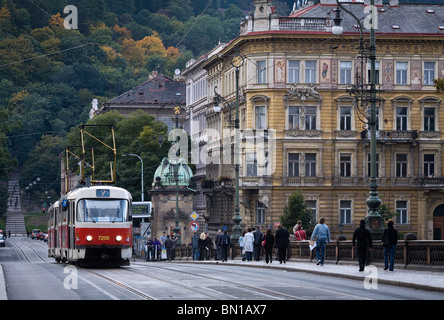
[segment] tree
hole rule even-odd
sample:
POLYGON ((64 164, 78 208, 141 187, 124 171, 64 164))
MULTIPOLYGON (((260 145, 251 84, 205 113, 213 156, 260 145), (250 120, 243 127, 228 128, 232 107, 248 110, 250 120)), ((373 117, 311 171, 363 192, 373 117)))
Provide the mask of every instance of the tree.
POLYGON ((300 190, 296 190, 288 199, 286 204, 283 210, 284 212, 280 219, 281 224, 288 230, 292 230, 292 229, 299 219, 302 221, 302 225, 306 231, 308 236, 312 231, 315 225, 315 221, 313 221, 313 216, 310 209, 306 205, 304 198, 300 190))

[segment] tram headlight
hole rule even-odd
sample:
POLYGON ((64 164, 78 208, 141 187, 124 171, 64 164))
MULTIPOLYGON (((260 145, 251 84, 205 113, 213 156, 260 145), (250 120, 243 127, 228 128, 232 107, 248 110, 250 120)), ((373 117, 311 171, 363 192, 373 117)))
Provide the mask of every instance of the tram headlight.
POLYGON ((90 242, 91 240, 92 242, 93 237, 91 235, 87 235, 86 238, 86 240, 90 242))
POLYGON ((120 242, 122 240, 122 236, 118 235, 116 237, 116 241, 120 242))

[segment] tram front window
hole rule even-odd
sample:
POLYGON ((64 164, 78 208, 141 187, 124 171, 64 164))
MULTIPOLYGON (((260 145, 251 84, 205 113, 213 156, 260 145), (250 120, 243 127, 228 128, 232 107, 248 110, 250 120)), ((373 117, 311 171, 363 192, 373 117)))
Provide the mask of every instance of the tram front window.
POLYGON ((77 207, 77 222, 121 222, 128 221, 129 217, 128 212, 128 205, 129 205, 127 200, 99 200, 83 199, 78 202, 77 207))

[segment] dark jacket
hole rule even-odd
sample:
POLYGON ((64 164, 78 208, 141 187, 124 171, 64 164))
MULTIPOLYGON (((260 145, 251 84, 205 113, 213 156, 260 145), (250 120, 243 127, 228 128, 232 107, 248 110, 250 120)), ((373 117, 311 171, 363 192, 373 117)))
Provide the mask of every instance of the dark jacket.
POLYGON ((167 248, 172 248, 173 246, 173 241, 169 238, 167 238, 164 243, 166 249, 167 248))
POLYGON ((268 249, 272 249, 274 245, 275 239, 274 235, 270 233, 265 235, 265 240, 266 242, 264 248, 268 249))
POLYGON ((369 247, 367 248, 372 248, 372 237, 370 231, 364 226, 366 225, 362 225, 354 231, 353 238, 353 246, 355 246, 357 240, 357 244, 359 248, 364 248, 369 247))
POLYGON ((277 248, 287 248, 289 243, 289 236, 290 236, 287 230, 283 228, 281 228, 276 231, 275 239, 277 248))
POLYGON ((398 240, 398 232, 393 226, 389 226, 386 230, 385 228, 383 234, 382 239, 384 239, 387 235, 388 237, 390 246, 391 245, 396 245, 398 240))

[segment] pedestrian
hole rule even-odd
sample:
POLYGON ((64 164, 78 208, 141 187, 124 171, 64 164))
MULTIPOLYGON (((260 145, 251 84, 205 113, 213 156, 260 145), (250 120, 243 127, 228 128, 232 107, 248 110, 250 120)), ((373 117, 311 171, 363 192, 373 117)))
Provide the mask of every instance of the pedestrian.
POLYGON ((267 230, 266 234, 264 238, 265 244, 264 243, 265 256, 265 260, 268 265, 269 262, 272 263, 272 253, 274 246, 275 238, 273 234, 271 229, 267 229, 267 230))
POLYGON ((165 231, 162 232, 164 233, 160 236, 160 240, 161 244, 164 244, 166 239, 167 239, 167 236, 165 231))
POLYGON ((199 256, 199 237, 195 231, 194 234, 191 240, 192 240, 192 244, 193 260, 194 261, 198 260, 199 256))
POLYGON ((289 232, 285 229, 283 227, 280 223, 276 232, 275 239, 279 254, 279 261, 281 265, 283 261, 285 264, 286 262, 286 252, 290 241, 289 238, 290 237, 289 232))
POLYGON ((151 260, 155 259, 153 257, 154 253, 153 248, 153 242, 151 238, 152 237, 148 237, 146 245, 146 254, 145 261, 151 260))
POLYGON ((166 235, 166 240, 165 238, 164 245, 166 250, 167 256, 167 260, 170 261, 172 260, 172 249, 174 245, 173 241, 171 240, 169 235, 166 235))
POLYGON ((261 231, 261 227, 259 226, 258 225, 256 229, 253 233, 254 237, 254 246, 253 250, 254 258, 255 261, 259 261, 260 260, 261 252, 261 244, 263 240, 263 234, 261 231))
POLYGON ((244 239, 244 248, 246 256, 246 260, 248 261, 252 261, 254 241, 254 236, 251 228, 248 228, 248 232, 245 234, 244 239))
POLYGON ((220 240, 223 234, 221 229, 219 229, 216 235, 215 239, 216 251, 215 260, 219 260, 221 257, 221 251, 220 240))
POLYGON ((307 236, 305 230, 303 230, 302 225, 302 221, 300 220, 298 220, 296 225, 293 228, 293 232, 296 238, 296 241, 305 241, 307 240, 307 236))
POLYGON ((213 247, 213 242, 211 238, 210 237, 208 232, 205 233, 206 251, 205 258, 206 260, 210 260, 211 255, 211 251, 213 247))
POLYGON ((225 230, 222 237, 221 238, 222 259, 222 262, 227 261, 228 253, 228 248, 233 246, 232 245, 231 240, 228 234, 227 230, 225 230))
POLYGON ((359 271, 364 271, 366 263, 366 259, 368 251, 372 249, 372 237, 370 231, 366 227, 365 220, 360 220, 360 227, 354 231, 352 244, 354 248, 357 241, 357 251, 359 267, 359 271))
POLYGON ((240 236, 238 241, 240 248, 241 255, 242 261, 245 261, 246 258, 245 253, 244 246, 245 240, 245 236, 246 232, 244 229, 241 236, 240 236))
POLYGON ((174 233, 173 233, 170 239, 172 240, 173 244, 172 248, 171 249, 171 260, 174 260, 175 258, 176 251, 176 247, 178 239, 175 235, 174 233))
POLYGON ((387 222, 387 229, 384 229, 382 240, 382 244, 384 248, 384 266, 385 264, 384 270, 390 269, 388 270, 393 272, 394 266, 395 253, 398 239, 398 231, 394 227, 394 222, 391 218, 387 222))
POLYGON ((206 237, 204 232, 202 232, 199 237, 198 241, 199 253, 199 260, 204 260, 206 253, 206 237))
POLYGON ((156 260, 160 260, 161 256, 161 251, 160 253, 161 245, 161 244, 159 240, 155 237, 153 243, 153 252, 154 250, 153 258, 156 260))
POLYGON ((328 227, 325 223, 325 218, 320 218, 318 223, 315 227, 313 232, 311 236, 311 241, 316 241, 316 244, 315 251, 316 249, 317 263, 315 264, 323 266, 324 262, 326 246, 326 244, 330 242, 330 232, 328 227))

